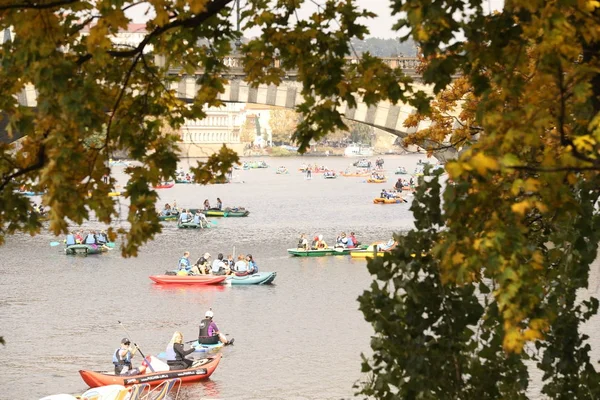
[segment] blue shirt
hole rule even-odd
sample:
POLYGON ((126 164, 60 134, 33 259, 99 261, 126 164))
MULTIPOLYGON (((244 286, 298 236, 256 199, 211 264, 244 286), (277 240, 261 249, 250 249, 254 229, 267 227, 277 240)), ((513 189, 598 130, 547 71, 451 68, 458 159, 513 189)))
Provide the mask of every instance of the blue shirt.
POLYGON ((179 261, 179 268, 181 269, 190 270, 191 268, 191 264, 188 258, 184 257, 182 257, 179 261))

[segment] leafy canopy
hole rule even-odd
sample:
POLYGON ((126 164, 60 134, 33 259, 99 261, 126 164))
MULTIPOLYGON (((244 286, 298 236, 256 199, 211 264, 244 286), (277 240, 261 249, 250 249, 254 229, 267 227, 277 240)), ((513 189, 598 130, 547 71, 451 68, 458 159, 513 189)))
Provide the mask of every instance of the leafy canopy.
MULTIPOLYGON (((114 190, 115 180, 104 183, 102 179, 108 159, 117 151, 136 161, 127 171, 129 179, 124 191, 130 202, 127 215, 130 229, 109 232, 112 239, 117 232, 123 235, 122 253, 126 256, 136 255, 140 245, 161 230, 155 209, 157 194, 151 186, 174 176, 178 159, 177 135, 171 134, 188 118, 204 118, 206 107, 222 105, 218 97, 224 90, 228 68, 223 61, 240 35, 232 25, 233 0, 150 0, 138 2, 114 0, 16 0, 0 4, 0 29, 12 29, 15 38, 0 47, 0 107, 8 121, 8 131, 25 135, 16 152, 14 144, 0 144, 0 242, 9 234, 20 231, 36 234, 42 226, 39 216, 31 211, 31 201, 15 191, 22 186, 34 191, 45 191, 42 202, 50 208, 49 229, 56 234, 66 233, 69 219, 78 224, 95 214, 99 221, 109 224, 118 216, 114 199, 106 195, 114 190), (124 12, 131 7, 148 8, 153 16, 146 24, 147 33, 137 46, 116 45, 110 38, 132 22, 124 12), (177 82, 185 76, 196 76, 198 91, 190 105, 177 97, 177 82), (34 87, 37 93, 37 109, 20 106, 17 96, 23 89, 34 87)), ((366 53, 354 64, 347 64, 343 58, 351 54, 351 39, 363 39, 368 30, 358 20, 372 17, 373 13, 359 10, 352 1, 326 1, 307 19, 297 21, 296 14, 303 1, 247 0, 240 16, 243 29, 259 28, 260 37, 240 46, 247 81, 253 85, 279 83, 289 69, 297 70, 304 102, 296 108, 302 118, 293 137, 304 152, 311 139, 319 139, 331 131, 344 126, 337 108, 344 102, 354 107, 360 95, 368 105, 382 100, 408 101, 410 79, 366 53)), ((239 157, 224 146, 219 153, 196 166, 193 171, 198 182, 205 183, 221 178, 239 157)))
POLYGON ((542 393, 552 399, 599 399, 600 381, 582 325, 598 312, 598 300, 586 294, 591 264, 596 258, 600 236, 600 129, 600 1, 507 1, 502 11, 489 15, 484 12, 485 1, 441 1, 405 0, 393 2, 395 11, 405 13, 396 26, 407 28, 422 50, 424 79, 438 91, 429 114, 414 114, 407 122, 411 127, 428 118, 432 127, 409 137, 407 141, 426 147, 431 154, 452 151, 458 158, 447 163, 448 183, 438 175, 422 180, 412 207, 416 229, 398 237, 398 251, 369 262, 369 270, 377 279, 360 298, 361 308, 377 332, 372 341, 374 357, 364 360, 363 370, 374 374, 359 390, 380 399, 402 398, 443 399, 526 398, 529 380, 528 365, 535 364, 542 372, 542 393))

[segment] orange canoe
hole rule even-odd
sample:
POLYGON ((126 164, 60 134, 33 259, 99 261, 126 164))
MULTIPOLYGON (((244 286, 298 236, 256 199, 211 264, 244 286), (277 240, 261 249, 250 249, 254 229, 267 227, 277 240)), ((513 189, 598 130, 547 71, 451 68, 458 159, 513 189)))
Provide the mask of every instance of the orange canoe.
POLYGON ((221 354, 216 354, 213 356, 200 361, 204 362, 194 367, 188 369, 157 372, 139 375, 116 375, 104 372, 100 372, 84 370, 79 371, 82 378, 89 387, 96 387, 116 384, 126 386, 137 384, 146 383, 151 386, 155 386, 169 379, 179 378, 183 382, 194 382, 209 378, 219 364, 221 358, 221 354))
POLYGON ((183 284, 204 285, 217 284, 223 282, 228 276, 222 275, 195 275, 191 276, 167 275, 155 275, 148 277, 153 281, 160 284, 183 284))

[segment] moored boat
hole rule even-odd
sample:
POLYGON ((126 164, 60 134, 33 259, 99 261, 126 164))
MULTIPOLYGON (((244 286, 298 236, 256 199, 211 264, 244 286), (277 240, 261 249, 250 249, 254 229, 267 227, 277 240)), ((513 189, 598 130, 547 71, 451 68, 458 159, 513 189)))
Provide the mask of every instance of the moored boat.
POLYGON ((373 156, 373 150, 371 147, 360 144, 352 144, 348 146, 347 146, 345 150, 344 151, 344 156, 349 157, 368 157, 373 156))
POLYGON ((220 284, 226 279, 225 275, 158 275, 154 275, 149 277, 150 279, 159 284, 180 284, 203 285, 220 284))
POLYGON ((187 369, 163 371, 138 375, 116 375, 105 372, 101 372, 85 370, 80 370, 79 372, 82 378, 89 387, 96 387, 116 384, 126 386, 143 383, 146 383, 152 386, 158 385, 165 380, 179 378, 183 383, 188 382, 195 382, 209 378, 217 367, 221 359, 221 354, 217 354, 202 360, 196 361, 192 367, 187 369))
POLYGON ((252 274, 237 274, 227 276, 226 282, 235 285, 254 285, 271 284, 276 276, 276 272, 259 272, 252 274))

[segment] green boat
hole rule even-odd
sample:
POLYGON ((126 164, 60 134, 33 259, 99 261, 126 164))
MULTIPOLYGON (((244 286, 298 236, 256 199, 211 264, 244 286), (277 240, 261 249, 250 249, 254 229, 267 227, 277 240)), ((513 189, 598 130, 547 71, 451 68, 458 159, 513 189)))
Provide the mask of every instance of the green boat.
POLYGON ((159 215, 158 219, 161 221, 177 221, 179 217, 179 214, 174 214, 170 215, 166 215, 168 216, 160 215, 159 215))
POLYGON ((339 247, 340 248, 331 248, 312 250, 307 250, 300 248, 291 249, 287 249, 288 253, 293 256, 304 257, 317 257, 337 255, 349 255, 352 249, 343 248, 339 247))
POLYGON ((243 208, 227 208, 222 210, 214 209, 205 210, 201 209, 189 209, 190 212, 195 214, 199 212, 204 214, 207 217, 247 217, 251 211, 246 210, 243 208))
POLYGON ((65 248, 65 255, 81 255, 98 254, 102 252, 102 248, 96 245, 78 244, 74 244, 76 245, 71 245, 65 248))
POLYGON ((185 223, 178 223, 177 227, 180 229, 199 229, 203 228, 202 224, 198 224, 191 222, 187 222, 185 223))

